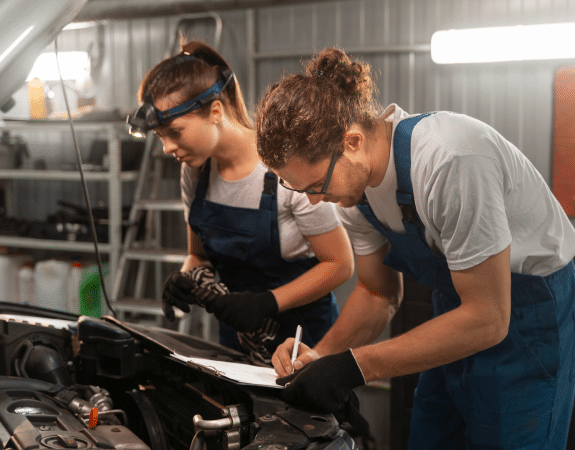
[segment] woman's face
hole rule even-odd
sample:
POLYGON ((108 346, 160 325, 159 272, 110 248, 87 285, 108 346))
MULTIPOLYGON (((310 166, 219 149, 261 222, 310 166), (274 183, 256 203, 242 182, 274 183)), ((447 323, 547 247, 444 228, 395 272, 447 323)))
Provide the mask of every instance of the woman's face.
MULTIPOLYGON (((175 119, 164 125, 158 127, 154 130, 162 141, 164 148, 164 153, 173 155, 178 161, 186 164, 191 167, 200 167, 208 158, 212 156, 217 145, 219 137, 219 132, 214 119, 211 114, 207 116, 200 115, 195 112, 191 112, 175 119)), ((170 101, 170 95, 156 100, 156 107, 163 111, 177 105, 174 101, 170 101)))

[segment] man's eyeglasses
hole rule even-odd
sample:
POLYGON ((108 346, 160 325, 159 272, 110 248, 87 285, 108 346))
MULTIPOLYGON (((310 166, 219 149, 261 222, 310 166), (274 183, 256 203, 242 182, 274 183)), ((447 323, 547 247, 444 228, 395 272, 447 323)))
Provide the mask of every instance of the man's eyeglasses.
POLYGON ((329 168, 327 173, 326 180, 320 192, 318 192, 312 189, 307 189, 303 190, 299 189, 295 189, 287 185, 284 180, 280 178, 279 182, 281 186, 289 190, 310 195, 322 195, 329 196, 333 194, 327 192, 328 187, 332 176, 335 165, 339 156, 338 153, 338 149, 336 149, 333 154, 329 168))

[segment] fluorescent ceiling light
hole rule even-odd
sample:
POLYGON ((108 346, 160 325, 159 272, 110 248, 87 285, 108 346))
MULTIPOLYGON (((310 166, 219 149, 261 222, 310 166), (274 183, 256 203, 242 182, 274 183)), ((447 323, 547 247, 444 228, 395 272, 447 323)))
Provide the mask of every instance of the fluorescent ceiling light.
MULTIPOLYGON (((86 71, 89 67, 89 58, 87 52, 70 51, 72 52, 59 52, 58 56, 58 60, 62 73, 62 77, 66 80, 77 80, 85 77, 86 71)), ((59 80, 59 76, 55 53, 43 53, 37 59, 26 81, 29 81, 34 78, 38 78, 44 81, 59 80)))
POLYGON ((76 30, 80 29, 84 29, 97 26, 98 24, 102 24, 106 22, 104 21, 86 21, 84 22, 74 22, 70 23, 63 28, 62 31, 76 30))
POLYGON ((470 29, 437 31, 433 34, 431 40, 431 56, 433 61, 438 64, 471 63, 534 60, 575 58, 575 23, 562 23, 560 24, 526 25, 470 29))

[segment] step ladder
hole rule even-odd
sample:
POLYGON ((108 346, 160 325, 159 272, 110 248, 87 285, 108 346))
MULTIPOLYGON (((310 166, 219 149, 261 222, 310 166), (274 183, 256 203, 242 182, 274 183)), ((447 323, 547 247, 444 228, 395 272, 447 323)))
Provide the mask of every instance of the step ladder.
MULTIPOLYGON (((153 318, 152 323, 157 326, 163 326, 164 315, 161 306, 161 294, 163 281, 162 262, 175 263, 173 271, 180 267, 186 258, 187 252, 185 248, 179 249, 162 248, 161 243, 162 213, 166 211, 183 211, 183 205, 180 198, 170 199, 159 198, 164 163, 167 161, 173 163, 173 159, 163 154, 161 142, 151 131, 147 136, 132 203, 128 220, 129 224, 125 234, 111 295, 112 303, 119 320, 126 320, 127 315, 144 315, 153 318), (123 296, 129 282, 128 278, 131 260, 137 262, 136 276, 133 285, 133 295, 129 297, 123 296), (146 286, 149 265, 154 267, 154 286, 155 290, 153 298, 147 298, 143 296, 146 286), (143 221, 144 237, 138 236, 143 221)), ((179 314, 178 331, 189 332, 191 315, 179 314)), ((205 334, 209 335, 209 329, 205 334)))

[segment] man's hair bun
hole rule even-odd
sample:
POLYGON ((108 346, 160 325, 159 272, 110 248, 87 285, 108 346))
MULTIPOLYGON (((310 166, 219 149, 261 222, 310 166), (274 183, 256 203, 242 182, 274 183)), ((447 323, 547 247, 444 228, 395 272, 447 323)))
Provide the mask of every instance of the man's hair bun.
POLYGON ((309 62, 306 69, 306 74, 311 77, 330 82, 335 83, 342 92, 352 97, 364 98, 369 101, 373 99, 375 88, 369 64, 352 60, 343 51, 336 48, 329 48, 324 50, 309 62))
POLYGON ((281 168, 292 158, 299 158, 311 164, 327 158, 331 158, 334 153, 343 154, 343 140, 346 132, 352 124, 357 124, 367 131, 372 130, 380 113, 380 108, 375 98, 376 91, 369 64, 350 59, 342 50, 335 48, 328 48, 313 57, 306 67, 306 75, 288 75, 270 87, 258 105, 256 129, 259 155, 267 166, 273 168, 281 168))

